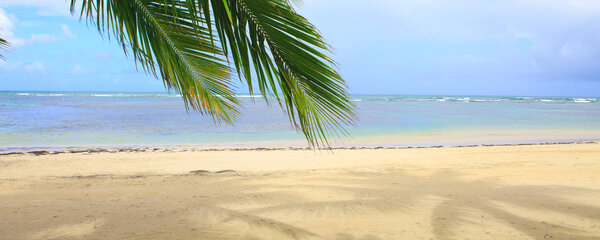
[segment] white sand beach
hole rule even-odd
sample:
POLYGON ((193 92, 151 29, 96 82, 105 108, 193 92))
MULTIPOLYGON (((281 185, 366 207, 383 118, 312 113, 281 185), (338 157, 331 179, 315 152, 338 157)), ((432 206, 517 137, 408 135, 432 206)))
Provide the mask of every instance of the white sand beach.
POLYGON ((0 239, 303 239, 366 240, 403 239, 600 239, 600 143, 581 143, 577 144, 392 149, 375 149, 320 151, 303 150, 241 151, 191 151, 178 149, 137 152, 66 153, 41 155, 21 154, 0 156, 0 239))

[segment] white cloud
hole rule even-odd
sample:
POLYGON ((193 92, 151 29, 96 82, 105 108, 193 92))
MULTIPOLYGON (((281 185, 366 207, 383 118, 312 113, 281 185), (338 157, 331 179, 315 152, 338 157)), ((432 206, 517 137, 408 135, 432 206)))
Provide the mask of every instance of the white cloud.
POLYGON ((94 56, 92 60, 95 61, 101 62, 105 62, 111 60, 113 58, 113 54, 110 52, 103 52, 99 53, 95 56, 94 56))
POLYGON ((26 44, 31 45, 42 43, 48 43, 58 41, 75 38, 76 36, 71 32, 70 31, 68 26, 64 24, 61 24, 60 26, 62 30, 62 35, 61 33, 58 37, 57 34, 32 34, 30 38, 26 42, 26 44))
POLYGON ((74 68, 71 69, 71 73, 76 74, 85 74, 90 72, 90 70, 81 66, 81 65, 78 64, 72 67, 74 68))
POLYGON ((10 71, 14 71, 22 67, 24 63, 16 61, 0 61, 0 70, 7 72, 10 71))
POLYGON ((59 39, 53 34, 32 34, 32 35, 28 41, 27 40, 27 44, 33 45, 34 44, 43 43, 47 43, 56 41, 59 39))
POLYGON ((0 0, 0 7, 24 7, 35 8, 38 15, 47 16, 61 16, 59 15, 65 16, 70 15, 70 1, 66 0, 0 0))
POLYGON ((34 62, 27 64, 24 65, 23 69, 28 72, 32 73, 37 72, 41 72, 45 70, 46 70, 46 68, 44 64, 42 62, 38 61, 34 61, 34 62))
POLYGON ((354 28, 356 23, 361 27, 369 26, 373 29, 394 33, 402 32, 408 35, 436 38, 435 40, 466 40, 506 36, 531 36, 562 31, 571 26, 580 25, 588 21, 598 19, 600 12, 600 1, 594 0, 522 0, 490 1, 461 1, 427 0, 396 1, 384 0, 372 0, 366 5, 363 0, 331 0, 327 1, 313 0, 305 0, 305 9, 301 8, 299 12, 306 12, 310 15, 329 18, 347 18, 352 22, 334 21, 325 24, 347 23, 341 27, 348 28, 354 28), (335 6, 341 14, 322 14, 335 6))
POLYGON ((26 40, 15 35, 17 18, 13 15, 7 13, 4 9, 0 8, 0 36, 6 40, 10 43, 11 47, 20 47, 26 45, 26 44, 31 45, 42 43, 46 43, 53 42, 69 38, 75 38, 76 36, 72 33, 67 25, 63 24, 59 25, 62 30, 60 37, 55 34, 32 34, 30 38, 26 40))
MULTIPOLYGON (((517 0, 495 1, 400 0, 371 0, 368 4, 364 4, 364 0, 304 0, 304 6, 298 10, 315 24, 325 36, 326 40, 336 48, 342 67, 363 64, 363 59, 411 59, 418 67, 427 66, 432 68, 417 72, 410 77, 418 78, 431 73, 446 71, 458 74, 478 75, 477 79, 484 79, 483 75, 516 74, 523 78, 550 79, 600 79, 600 68, 596 67, 600 59, 600 30, 595 27, 600 20, 600 0, 517 0), (434 60, 452 58, 452 64, 460 62, 464 68, 443 68, 448 65, 434 60), (474 57, 479 57, 487 60, 483 62, 476 61, 474 57), (336 9, 336 14, 329 13, 330 9, 336 9), (484 71, 479 69, 492 69, 496 72, 484 71), (356 34, 358 28, 364 34, 356 34), (486 68, 476 68, 482 65, 486 68)), ((401 71, 396 68, 388 70, 390 77, 401 71)))
POLYGON ((24 71, 28 73, 38 73, 45 72, 46 68, 45 64, 40 61, 35 61, 26 63, 19 61, 0 61, 0 70, 7 72, 12 71, 24 71))
POLYGON ((76 37, 69 29, 68 25, 62 24, 61 23, 61 28, 63 32, 63 35, 68 38, 74 38, 76 37))
POLYGON ((0 8, 0 37, 1 37, 8 41, 13 47, 17 47, 21 46, 25 44, 25 42, 23 39, 16 37, 14 32, 15 30, 15 23, 17 20, 14 16, 9 14, 4 11, 4 9, 0 8))

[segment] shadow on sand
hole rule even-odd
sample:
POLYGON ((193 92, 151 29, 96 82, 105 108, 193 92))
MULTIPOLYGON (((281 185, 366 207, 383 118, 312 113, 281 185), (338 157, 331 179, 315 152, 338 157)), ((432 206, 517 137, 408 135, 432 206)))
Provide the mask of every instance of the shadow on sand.
MULTIPOLYGON (((93 183, 111 187, 93 191, 82 190, 66 199, 59 196, 43 201, 33 195, 20 206, 14 205, 1 208, 0 212, 21 211, 16 218, 0 221, 0 231, 16 230, 11 239, 173 239, 310 239, 367 240, 390 239, 377 234, 376 226, 365 226, 365 232, 357 236, 343 231, 334 232, 326 226, 315 228, 315 224, 324 219, 352 219, 371 214, 413 213, 426 198, 433 202, 433 207, 427 210, 430 214, 428 228, 436 239, 445 240, 466 238, 459 229, 464 225, 481 225, 481 231, 494 231, 494 226, 486 224, 485 219, 494 219, 495 223, 531 239, 599 239, 597 234, 576 225, 532 218, 526 211, 536 211, 567 216, 598 224, 600 219, 600 207, 576 203, 570 197, 585 194, 599 195, 598 191, 565 186, 541 185, 507 185, 493 179, 466 180, 456 172, 444 171, 426 176, 414 176, 396 168, 374 172, 337 172, 333 175, 318 172, 306 173, 301 175, 283 174, 256 176, 213 176, 169 175, 132 178, 100 176, 88 179, 79 177, 68 181, 78 181, 73 187, 93 183), (325 197, 314 197, 314 193, 334 195, 330 201, 325 197), (277 216, 294 216, 293 220, 277 216), (49 215, 42 208, 54 213, 49 215), (472 217, 479 214, 483 219, 472 217)), ((12 196, 0 196, 2 201, 12 196)), ((396 239, 406 239, 400 235, 396 239)))

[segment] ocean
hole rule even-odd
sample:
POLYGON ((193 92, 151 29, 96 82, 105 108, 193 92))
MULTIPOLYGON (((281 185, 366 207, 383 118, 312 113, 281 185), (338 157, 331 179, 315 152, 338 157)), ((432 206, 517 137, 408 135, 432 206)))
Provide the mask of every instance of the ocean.
MULTIPOLYGON (((248 95, 239 95, 242 100, 241 115, 234 126, 216 125, 210 117, 194 112, 187 112, 179 95, 161 93, 105 93, 83 92, 0 92, 0 151, 18 151, 42 148, 97 147, 208 146, 250 146, 255 147, 278 146, 306 146, 303 135, 292 127, 285 114, 274 101, 268 106, 261 97, 252 98, 248 95)), ((389 95, 355 95, 351 97, 357 106, 358 119, 355 125, 348 128, 349 136, 334 138, 332 144, 336 146, 423 146, 477 144, 505 144, 556 142, 600 141, 600 100, 593 97, 535 97, 521 96, 507 97, 485 96, 411 96, 389 95)))

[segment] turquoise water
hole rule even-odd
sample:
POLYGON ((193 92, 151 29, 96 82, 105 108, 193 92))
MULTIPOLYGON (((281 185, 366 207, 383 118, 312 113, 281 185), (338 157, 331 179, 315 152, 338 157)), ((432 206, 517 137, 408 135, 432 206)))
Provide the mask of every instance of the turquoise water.
MULTIPOLYGON (((260 97, 253 101, 248 95, 240 95, 242 102, 242 115, 234 126, 218 126, 209 118, 193 112, 187 113, 179 96, 157 93, 100 93, 78 92, 0 92, 0 150, 39 147, 90 146, 141 146, 230 143, 290 140, 302 140, 303 136, 292 128, 283 111, 275 103, 268 107, 260 97)), ((359 119, 356 125, 348 129, 352 137, 368 137, 386 135, 428 134, 439 132, 462 131, 521 130, 578 130, 595 131, 600 130, 600 103, 599 98, 506 97, 450 96, 417 96, 357 95, 352 98, 358 108, 359 119)))

